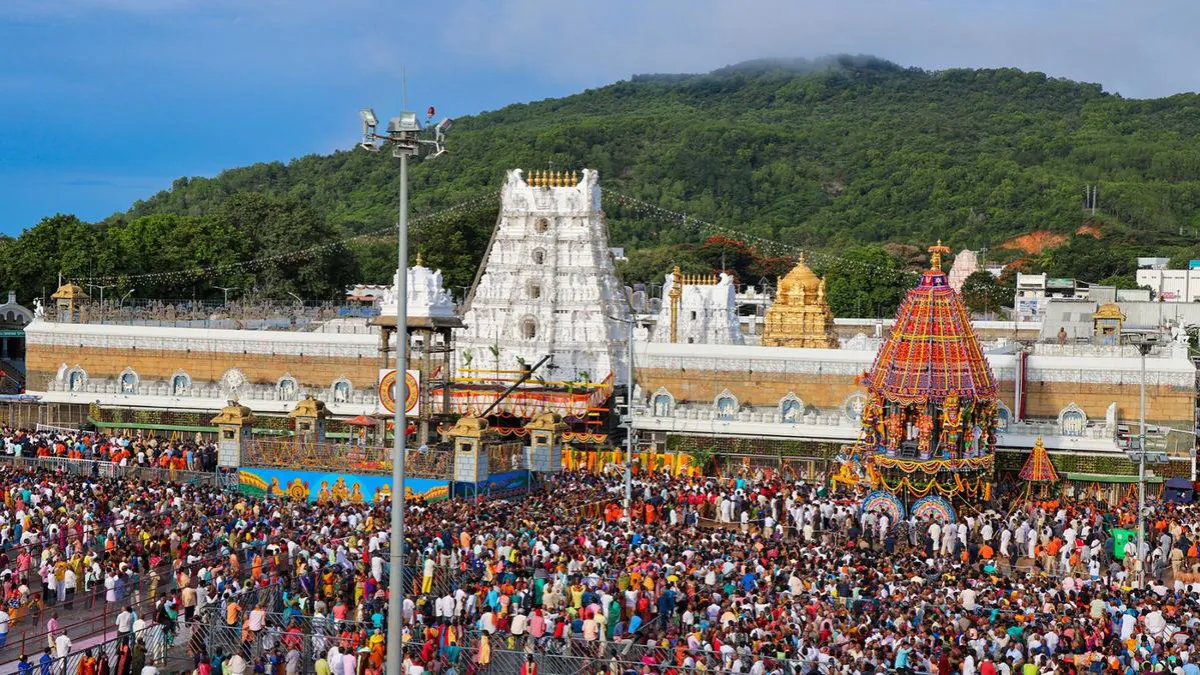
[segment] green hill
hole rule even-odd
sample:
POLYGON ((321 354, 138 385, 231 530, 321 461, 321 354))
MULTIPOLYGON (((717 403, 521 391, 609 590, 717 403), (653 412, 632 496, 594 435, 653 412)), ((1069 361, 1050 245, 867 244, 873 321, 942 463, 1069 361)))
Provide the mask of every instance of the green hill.
MULTIPOLYGON (((559 99, 520 104, 455 121, 444 158, 415 163, 411 189, 414 217, 496 191, 506 168, 596 168, 605 189, 708 221, 724 229, 816 250, 837 251, 892 242, 925 246, 939 237, 955 248, 987 246, 999 254, 999 243, 1020 234, 1043 229, 1069 236, 1064 249, 1031 257, 1028 266, 1093 279, 1131 274, 1138 253, 1193 257, 1200 223, 1200 97, 1189 93, 1156 100, 1131 100, 1103 92, 1101 87, 1011 69, 923 71, 868 57, 834 57, 818 61, 755 61, 700 75, 645 75, 559 99), (1097 215, 1084 210, 1084 187, 1099 185, 1097 215), (1073 234, 1086 222, 1098 227, 1101 239, 1073 234)), ((172 187, 99 224, 84 224, 64 215, 45 220, 8 244, 21 253, 4 256, 7 282, 27 296, 52 286, 59 270, 44 263, 55 259, 68 276, 147 275, 222 264, 217 272, 136 278, 137 296, 220 297, 210 284, 252 286, 277 297, 293 290, 313 300, 335 297, 346 282, 385 282, 394 268, 394 236, 366 236, 334 246, 350 236, 384 231, 394 220, 398 163, 387 154, 353 150, 228 170, 213 178, 179 179, 172 187), (233 263, 265 256, 273 260, 240 267, 233 263)), ((671 260, 694 267, 714 264, 713 251, 693 247, 711 232, 608 200, 614 243, 636 251, 626 271, 634 281, 658 277, 671 260)), ((450 286, 469 284, 495 218, 495 200, 482 199, 472 206, 414 226, 413 247, 445 271, 450 286)), ((760 247, 741 272, 771 274, 777 266, 760 247)))

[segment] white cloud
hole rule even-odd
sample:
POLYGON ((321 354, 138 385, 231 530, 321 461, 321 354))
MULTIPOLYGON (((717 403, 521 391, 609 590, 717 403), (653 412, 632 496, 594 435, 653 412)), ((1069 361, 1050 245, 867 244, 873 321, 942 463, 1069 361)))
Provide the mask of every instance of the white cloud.
POLYGON ((1200 22, 1200 4, 1190 0, 1159 0, 1150 4, 1122 1, 1012 0, 1005 2, 850 0, 681 0, 586 2, 526 0, 463 0, 441 24, 443 45, 454 55, 566 81, 604 82, 644 72, 701 72, 739 61, 770 56, 819 56, 835 53, 865 53, 924 68, 1013 66, 1098 83, 1131 96, 1156 96, 1200 88, 1200 76, 1191 65, 1200 57, 1200 43, 1189 34, 1200 22))

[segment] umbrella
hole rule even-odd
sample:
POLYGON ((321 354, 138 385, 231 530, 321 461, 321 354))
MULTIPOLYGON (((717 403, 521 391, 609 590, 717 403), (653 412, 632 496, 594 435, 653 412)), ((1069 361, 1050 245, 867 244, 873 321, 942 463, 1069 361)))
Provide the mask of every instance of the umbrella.
POLYGON ((356 426, 369 427, 377 425, 377 419, 361 414, 345 421, 346 424, 356 426))

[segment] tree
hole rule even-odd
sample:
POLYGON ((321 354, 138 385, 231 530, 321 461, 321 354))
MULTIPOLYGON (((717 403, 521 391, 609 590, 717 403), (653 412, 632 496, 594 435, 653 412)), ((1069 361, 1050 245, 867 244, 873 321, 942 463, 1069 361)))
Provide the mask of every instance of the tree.
POLYGON ((827 286, 827 300, 834 315, 840 317, 866 317, 879 318, 893 316, 906 292, 915 285, 916 277, 898 269, 896 261, 879 246, 864 246, 848 250, 839 257, 831 259, 823 269, 827 286))
POLYGON ((969 311, 975 314, 990 314, 998 311, 1003 307, 1011 306, 1014 299, 1014 288, 1003 285, 995 276, 986 271, 976 271, 966 278, 961 289, 962 297, 969 311))

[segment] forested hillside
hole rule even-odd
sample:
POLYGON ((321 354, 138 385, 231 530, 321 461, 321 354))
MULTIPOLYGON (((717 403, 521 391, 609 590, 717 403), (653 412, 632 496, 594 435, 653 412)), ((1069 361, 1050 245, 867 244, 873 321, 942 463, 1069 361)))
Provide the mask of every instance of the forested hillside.
MULTIPOLYGON (((1189 93, 1158 100, 1128 100, 1102 92, 1101 87, 1008 69, 925 72, 870 58, 839 57, 818 62, 750 62, 704 75, 646 75, 560 99, 517 105, 455 121, 445 157, 417 162, 411 176, 414 217, 496 192, 506 168, 596 168, 606 189, 713 223, 727 236, 740 232, 802 248, 873 258, 885 243, 898 270, 919 263, 908 244, 923 247, 939 238, 954 247, 991 248, 990 258, 1024 255, 1026 267, 1094 280, 1132 274, 1134 255, 1153 253, 1185 259, 1194 255, 1200 221, 1200 97, 1189 93), (1030 255, 1000 249, 1003 241, 1034 230, 1065 234, 1064 247, 1030 255), (1099 185, 1096 215, 1084 209, 1084 188, 1099 185)), ((2 276, 26 298, 43 293, 60 271, 75 278, 160 273, 225 264, 214 272, 137 278, 137 296, 220 297, 213 285, 253 287, 276 297, 293 291, 313 300, 335 298, 346 282, 384 282, 394 267, 394 236, 348 237, 384 230, 394 221, 398 164, 388 154, 348 151, 233 169, 212 178, 185 179, 101 223, 85 224, 65 215, 49 218, 6 244, 2 276), (240 267, 231 264, 266 256, 273 260, 240 267)), ((721 250, 699 245, 712 232, 611 199, 606 204, 615 243, 634 251, 625 270, 630 281, 658 278, 672 261, 695 269, 719 264, 721 250)), ((467 207, 414 226, 413 249, 444 270, 452 287, 469 284, 495 218, 496 201, 480 198, 467 207)), ((759 246, 739 273, 770 275, 787 262, 759 246)))

